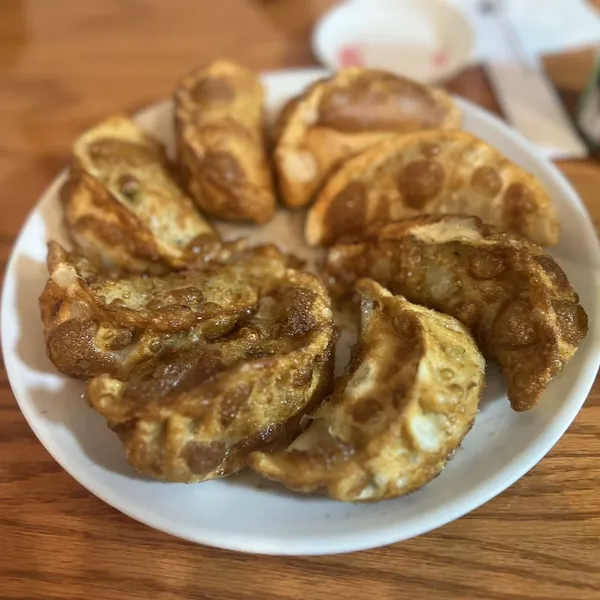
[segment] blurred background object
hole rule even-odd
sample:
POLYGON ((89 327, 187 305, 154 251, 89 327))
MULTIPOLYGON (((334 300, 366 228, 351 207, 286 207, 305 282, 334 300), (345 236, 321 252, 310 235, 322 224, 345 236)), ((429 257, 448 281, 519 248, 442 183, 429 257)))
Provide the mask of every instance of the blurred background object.
POLYGON ((588 34, 578 38, 577 33, 581 20, 589 21, 577 11, 579 6, 587 16, 588 7, 577 0, 555 0, 551 18, 546 20, 546 29, 534 26, 529 31, 528 22, 535 23, 540 4, 526 0, 522 3, 508 0, 480 0, 476 4, 472 19, 478 35, 480 55, 507 120, 521 133, 537 146, 549 158, 582 158, 588 155, 588 149, 581 139, 574 125, 542 67, 539 56, 542 49, 560 50, 562 46, 588 42, 588 34), (557 20, 562 17, 565 25, 562 29, 557 26, 557 20))
POLYGON ((353 65, 373 67, 392 71, 424 83, 430 83, 447 79, 469 65, 474 60, 475 34, 467 14, 446 0, 376 0, 369 2, 362 0, 353 0, 339 4, 327 13, 316 26, 313 35, 313 49, 318 60, 326 66, 332 69, 353 65))
POLYGON ((579 102, 577 122, 584 138, 595 155, 600 155, 600 49, 597 53, 595 66, 591 74, 588 85, 579 102))
MULTIPOLYGON (((506 18, 510 20, 523 48, 527 54, 536 55, 565 52, 600 43, 600 19, 593 5, 585 0, 446 0, 466 11, 477 27, 477 18, 483 13, 495 10, 502 10, 506 18)), ((477 47, 476 54, 482 59, 496 54, 492 43, 483 30, 477 36, 477 47)))

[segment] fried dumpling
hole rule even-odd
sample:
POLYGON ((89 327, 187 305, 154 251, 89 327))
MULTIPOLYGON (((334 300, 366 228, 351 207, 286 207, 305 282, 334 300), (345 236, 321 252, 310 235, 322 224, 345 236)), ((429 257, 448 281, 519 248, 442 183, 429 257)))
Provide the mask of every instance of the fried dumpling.
POLYGON ((587 331, 587 316, 562 269, 540 247, 515 236, 493 233, 475 217, 447 216, 429 216, 389 224, 368 232, 363 239, 333 246, 327 258, 326 271, 336 290, 350 290, 353 280, 362 277, 371 277, 397 294, 402 294, 409 300, 453 316, 469 328, 486 356, 498 360, 506 380, 509 399, 514 410, 524 411, 535 405, 549 382, 571 358, 587 331))
POLYGON ((231 474, 246 466, 248 454, 254 450, 288 444, 298 434, 301 417, 317 405, 329 391, 332 374, 332 351, 334 331, 328 295, 317 277, 306 272, 288 270, 276 286, 261 295, 257 312, 243 320, 231 335, 191 353, 179 353, 166 357, 161 364, 137 370, 126 383, 105 375, 95 378, 88 383, 87 397, 92 407, 107 419, 109 427, 117 433, 124 445, 128 461, 140 472, 150 477, 168 481, 197 482, 231 474))
POLYGON ((310 418, 309 426, 287 449, 271 452, 257 452, 251 455, 250 465, 264 476, 282 482, 291 489, 306 492, 324 491, 335 499, 345 501, 375 501, 398 496, 418 489, 439 474, 472 426, 484 385, 484 360, 467 330, 454 318, 410 303, 400 296, 394 296, 372 280, 364 279, 358 282, 357 289, 361 297, 361 336, 346 374, 337 382, 335 391, 310 418))
POLYGON ((228 220, 248 220, 263 224, 274 215, 275 199, 270 165, 266 153, 264 105, 264 93, 257 75, 238 65, 221 59, 193 72, 182 79, 175 92, 175 119, 176 141, 181 172, 191 195, 204 212, 228 220))
POLYGON ((455 128, 460 125, 460 112, 450 96, 444 92, 383 71, 354 67, 341 70, 331 77, 313 84, 299 98, 288 102, 276 124, 274 160, 279 184, 285 204, 293 208, 304 206, 310 201, 332 171, 346 160, 373 145, 402 133, 423 129, 440 129, 455 128))
POLYGON ((194 258, 194 252, 208 240, 216 239, 215 233, 172 177, 163 146, 147 134, 134 122, 124 117, 115 116, 83 134, 74 145, 74 161, 67 180, 61 191, 67 224, 75 241, 91 258, 108 266, 122 268, 137 272, 160 272, 184 267, 189 260, 194 258))
POLYGON ((538 179, 511 162, 496 150, 468 132, 457 131, 422 131, 383 142, 345 163, 327 182, 310 210, 306 224, 306 239, 310 245, 330 244, 345 236, 361 234, 374 222, 384 223, 425 214, 455 214, 476 216, 486 223, 523 236, 540 245, 555 245, 559 238, 559 224, 554 206, 538 179))
POLYGON ((40 300, 48 356, 57 369, 68 375, 84 379, 105 373, 124 379, 143 363, 156 364, 167 352, 191 350, 201 344, 226 334, 245 316, 256 309, 261 289, 282 278, 290 261, 272 246, 233 250, 226 245, 220 254, 216 253, 209 264, 200 269, 170 273, 162 276, 137 275, 110 277, 103 273, 90 261, 78 254, 69 254, 56 243, 50 241, 48 258, 49 278, 40 300))

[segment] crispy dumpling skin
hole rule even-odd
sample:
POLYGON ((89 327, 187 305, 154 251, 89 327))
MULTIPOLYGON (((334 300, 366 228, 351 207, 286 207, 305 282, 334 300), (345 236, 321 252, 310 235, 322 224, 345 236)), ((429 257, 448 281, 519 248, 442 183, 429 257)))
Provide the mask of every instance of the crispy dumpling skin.
POLYGON ((309 426, 288 448, 273 452, 256 452, 251 456, 250 465, 262 475, 281 482, 291 489, 303 492, 324 491, 338 501, 377 501, 402 495, 418 489, 439 474, 472 426, 484 385, 484 360, 467 330, 454 318, 410 303, 400 296, 395 297, 372 280, 364 279, 358 282, 357 289, 361 297, 361 336, 346 374, 336 382, 335 391, 311 417, 309 426))
POLYGON ((187 262, 194 259, 194 252, 207 241, 217 239, 216 233, 198 211, 191 200, 179 187, 172 176, 163 146, 140 128, 137 124, 123 116, 115 116, 84 133, 75 143, 69 176, 61 191, 66 221, 74 240, 91 258, 108 266, 120 268, 135 272, 161 272, 184 267, 187 262))
POLYGON ((525 237, 540 245, 555 245, 559 239, 559 224, 553 203, 537 178, 511 162, 489 145, 469 133, 457 131, 422 131, 383 142, 345 163, 326 183, 309 212, 306 224, 306 239, 310 245, 330 244, 345 236, 361 234, 374 222, 382 223, 415 217, 424 214, 451 214, 474 215, 486 223, 525 237))
POLYGON ((292 209, 307 205, 333 170, 351 157, 378 143, 404 133, 422 129, 443 129, 459 127, 461 118, 459 110, 449 95, 444 92, 384 71, 352 67, 339 71, 330 78, 319 81, 311 86, 298 98, 287 102, 275 126, 275 144, 274 159, 278 182, 284 203, 292 209))
POLYGON ((250 249, 226 244, 220 254, 216 253, 205 267, 189 271, 174 272, 161 276, 120 275, 111 277, 102 272, 90 261, 78 254, 69 254, 55 242, 50 242, 48 258, 49 279, 40 298, 40 304, 48 356, 58 370, 73 377, 86 379, 104 373, 124 379, 142 364, 157 364, 165 353, 187 351, 227 333, 246 315, 255 310, 261 289, 282 277, 290 261, 274 247, 266 246, 250 249))
POLYGON ((316 406, 330 390, 332 376, 334 332, 329 298, 318 278, 306 272, 288 270, 278 284, 261 296, 257 312, 243 320, 229 336, 192 352, 166 356, 163 364, 138 370, 126 383, 105 375, 92 379, 88 384, 87 397, 92 407, 107 419, 109 427, 117 433, 124 445, 128 462, 142 474, 157 479, 176 482, 199 482, 231 474, 246 466, 248 454, 254 450, 286 445, 298 434, 301 417, 316 406))
POLYGON ((587 316, 564 272, 541 247, 516 236, 493 233, 476 217, 448 216, 427 216, 385 225, 368 232, 363 239, 335 245, 330 249, 326 263, 326 272, 337 292, 349 289, 356 278, 370 276, 397 294, 402 294, 409 300, 453 316, 469 328, 486 356, 499 362, 506 380, 508 397, 514 410, 523 411, 535 406, 549 382, 573 356, 587 331, 587 316))
POLYGON ((226 220, 248 220, 263 224, 272 218, 276 207, 270 164, 266 154, 266 128, 264 112, 264 93, 258 77, 250 71, 234 63, 221 60, 212 63, 189 74, 181 80, 175 92, 175 126, 178 157, 183 178, 192 197, 204 212, 226 220))

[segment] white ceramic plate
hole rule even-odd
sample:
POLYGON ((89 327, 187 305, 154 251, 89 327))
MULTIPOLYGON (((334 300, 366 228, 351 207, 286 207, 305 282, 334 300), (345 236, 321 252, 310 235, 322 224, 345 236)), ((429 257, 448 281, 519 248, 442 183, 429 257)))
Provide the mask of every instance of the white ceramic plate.
POLYGON ((474 57, 475 37, 469 18, 459 7, 444 0, 350 0, 335 6, 320 19, 313 32, 312 45, 314 54, 323 65, 332 69, 354 65, 388 70, 425 83, 430 83, 449 78, 470 64, 474 57))
MULTIPOLYGON (((103 419, 90 409, 82 398, 83 384, 57 374, 46 357, 37 299, 46 281, 45 256, 47 239, 66 241, 58 195, 64 173, 48 189, 28 219, 16 243, 6 274, 1 320, 5 363, 15 395, 34 432, 54 458, 88 490, 129 516, 158 529, 200 543, 248 552, 278 554, 323 554, 357 550, 397 542, 438 527, 470 511, 505 489, 532 467, 552 447, 577 414, 593 382, 600 358, 600 338, 597 326, 600 303, 600 253, 595 234, 579 198, 555 168, 539 157, 534 148, 500 121, 462 100, 466 128, 483 138, 540 178, 557 205, 562 224, 562 243, 552 252, 579 293, 590 320, 590 332, 573 360, 549 387, 538 407, 523 415, 511 411, 497 370, 489 369, 489 381, 477 420, 459 452, 440 476, 421 490, 406 497, 373 505, 347 505, 319 497, 295 495, 246 472, 226 480, 193 485, 159 483, 141 478, 126 463, 119 441, 107 428, 103 419)), ((302 215, 282 212, 265 228, 230 228, 230 233, 249 233, 255 241, 270 239, 291 250, 300 248, 302 215)), ((298 71, 264 75, 270 107, 274 109, 291 96, 323 72, 298 71)), ((171 105, 167 101, 143 111, 138 119, 147 129, 169 144, 171 136, 171 105)))

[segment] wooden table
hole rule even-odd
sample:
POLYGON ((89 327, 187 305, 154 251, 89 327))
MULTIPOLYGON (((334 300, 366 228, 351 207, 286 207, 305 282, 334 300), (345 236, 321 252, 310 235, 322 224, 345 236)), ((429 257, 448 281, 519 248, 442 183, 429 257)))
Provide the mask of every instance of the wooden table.
MULTIPOLYGON (((600 597, 600 388, 597 384, 573 426, 540 465, 506 492, 466 517, 413 541, 367 552, 320 558, 276 558, 248 556, 189 544, 150 529, 118 513, 87 492, 54 462, 35 438, 16 405, 4 371, 0 377, 0 597, 14 599, 83 598, 174 599, 368 599, 380 595, 383 599, 582 600, 600 597)), ((257 69, 313 65, 308 38, 314 20, 332 0, 169 0, 1 0, 0 9, 0 256, 4 265, 23 220, 43 189, 66 163, 71 142, 82 129, 115 112, 135 110, 168 94, 177 76, 199 63, 226 55, 257 69)), ((569 103, 577 96, 592 65, 591 51, 548 60, 549 71, 569 103)), ((592 161, 562 163, 560 167, 580 193, 596 223, 600 218, 600 167, 592 161)), ((498 109, 483 72, 476 67, 449 83, 450 89, 494 111, 498 109)))

